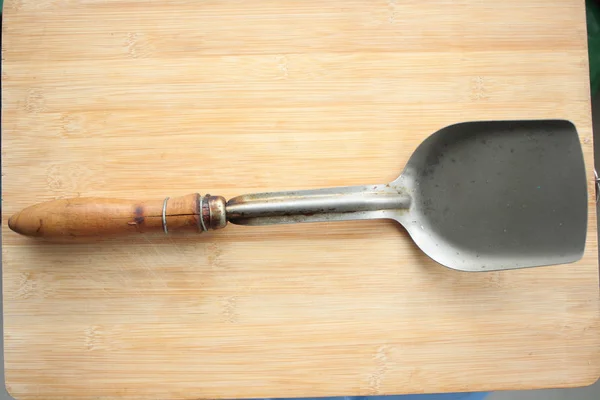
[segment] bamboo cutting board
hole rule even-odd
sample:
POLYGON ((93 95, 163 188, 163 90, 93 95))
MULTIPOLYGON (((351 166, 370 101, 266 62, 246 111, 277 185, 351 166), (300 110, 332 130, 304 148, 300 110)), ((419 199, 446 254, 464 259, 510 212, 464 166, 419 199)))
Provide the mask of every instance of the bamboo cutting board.
POLYGON ((3 276, 7 389, 18 399, 184 399, 386 394, 578 386, 593 383, 600 374, 600 306, 584 1, 422 1, 311 0, 215 1, 11 0, 5 6, 2 58, 3 276), (199 235, 161 235, 82 243, 47 244, 20 237, 7 229, 7 216, 34 202, 73 196, 161 199, 197 191, 229 197, 247 192, 382 183, 394 180, 419 143, 438 128, 464 120, 560 118, 572 120, 579 130, 588 168, 590 207, 588 239, 584 258, 576 264, 492 273, 463 273, 443 268, 422 254, 395 222, 371 221, 268 227, 231 226, 222 231, 199 235))

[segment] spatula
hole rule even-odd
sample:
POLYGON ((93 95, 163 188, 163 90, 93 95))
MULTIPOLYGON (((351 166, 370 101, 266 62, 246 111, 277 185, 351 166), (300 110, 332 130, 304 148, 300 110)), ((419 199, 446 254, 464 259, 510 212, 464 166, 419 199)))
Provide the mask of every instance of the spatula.
POLYGON ((399 178, 388 184, 242 195, 226 201, 223 197, 197 194, 145 202, 98 198, 60 199, 31 206, 12 216, 9 221, 10 228, 23 235, 47 238, 94 236, 188 229, 200 231, 223 228, 228 222, 241 225, 259 225, 391 218, 402 224, 420 249, 437 262, 453 269, 465 271, 489 271, 575 262, 582 257, 586 238, 587 202, 585 170, 580 142, 574 124, 563 120, 531 120, 527 121, 503 121, 469 122, 448 126, 431 135, 416 149, 399 178))

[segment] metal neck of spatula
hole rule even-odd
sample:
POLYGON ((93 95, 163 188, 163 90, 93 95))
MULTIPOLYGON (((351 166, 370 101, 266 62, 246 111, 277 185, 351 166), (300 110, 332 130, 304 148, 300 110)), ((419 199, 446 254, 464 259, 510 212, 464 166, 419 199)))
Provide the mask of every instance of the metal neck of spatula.
POLYGON ((314 190, 248 194, 236 197, 228 201, 226 207, 227 220, 232 223, 243 225, 258 225, 353 220, 391 217, 391 214, 404 211, 410 207, 411 197, 403 190, 391 185, 368 185, 314 190))

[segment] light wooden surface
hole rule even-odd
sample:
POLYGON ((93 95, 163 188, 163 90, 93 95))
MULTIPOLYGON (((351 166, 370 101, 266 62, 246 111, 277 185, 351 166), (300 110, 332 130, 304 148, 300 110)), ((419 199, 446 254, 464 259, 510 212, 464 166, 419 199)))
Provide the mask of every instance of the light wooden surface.
POLYGON ((578 386, 593 383, 600 374, 600 309, 584 1, 417 1, 317 0, 211 1, 7 0, 3 26, 2 73, 3 261, 6 375, 7 388, 17 399, 183 399, 386 394, 578 386), (34 202, 73 196, 160 198, 198 191, 229 197, 247 192, 380 183, 394 179, 418 144, 436 129, 463 120, 566 118, 577 124, 585 151, 590 192, 589 236, 584 259, 575 264, 495 273, 461 273, 441 267, 422 254, 399 227, 388 221, 356 222, 270 227, 232 227, 207 234, 139 237, 79 244, 50 245, 21 237, 7 230, 7 216, 34 202))

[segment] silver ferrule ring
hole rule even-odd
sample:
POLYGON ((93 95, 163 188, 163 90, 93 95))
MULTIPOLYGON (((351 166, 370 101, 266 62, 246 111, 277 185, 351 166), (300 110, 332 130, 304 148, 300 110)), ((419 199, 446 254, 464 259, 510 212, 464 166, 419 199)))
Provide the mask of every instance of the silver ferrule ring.
POLYGON ((204 232, 208 231, 208 230, 205 224, 203 215, 203 211, 204 197, 201 195, 199 195, 200 199, 200 203, 199 208, 200 208, 199 213, 199 218, 200 224, 204 232))
POLYGON ((166 216, 167 203, 169 199, 169 197, 166 197, 164 200, 163 204, 162 213, 162 222, 163 230, 165 234, 168 234, 168 232, 166 216))

